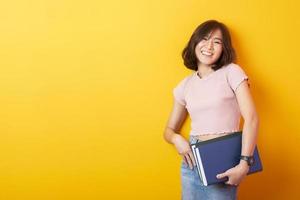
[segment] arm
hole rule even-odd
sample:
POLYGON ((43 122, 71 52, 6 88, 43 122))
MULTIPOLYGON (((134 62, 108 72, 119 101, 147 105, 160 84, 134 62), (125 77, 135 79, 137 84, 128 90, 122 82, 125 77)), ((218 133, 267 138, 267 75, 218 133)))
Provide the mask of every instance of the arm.
MULTIPOLYGON (((247 81, 243 81, 239 86, 235 92, 239 107, 244 120, 243 132, 242 137, 242 147, 241 154, 249 156, 249 155, 253 155, 254 150, 256 143, 257 135, 258 133, 259 121, 258 117, 252 97, 248 86, 247 81)), ((249 170, 249 166, 247 164, 245 160, 240 160, 240 163, 236 166, 232 168, 221 174, 217 175, 217 178, 222 178, 228 176, 229 180, 225 183, 227 184, 234 185, 238 185, 247 174, 249 170)))
POLYGON ((170 115, 164 131, 164 139, 169 143, 174 145, 177 151, 182 157, 185 164, 188 164, 191 169, 195 166, 196 166, 196 163, 191 150, 189 143, 179 132, 183 123, 186 118, 188 113, 185 107, 181 104, 175 100, 174 102, 173 109, 170 115))
MULTIPOLYGON (((248 86, 246 81, 243 81, 236 91, 236 96, 239 106, 242 115, 244 120, 242 139, 242 146, 241 155, 251 156, 253 154, 256 143, 258 132, 259 124, 259 120, 253 100, 248 86)), ((247 165, 246 161, 242 160, 241 159, 240 164, 244 165, 248 166, 247 165)))
POLYGON ((165 128, 164 133, 164 138, 168 143, 173 144, 174 144, 174 138, 176 138, 179 134, 180 136, 179 130, 180 130, 183 123, 187 116, 187 111, 184 106, 185 105, 182 105, 176 101, 174 101, 173 108, 171 112, 165 128))

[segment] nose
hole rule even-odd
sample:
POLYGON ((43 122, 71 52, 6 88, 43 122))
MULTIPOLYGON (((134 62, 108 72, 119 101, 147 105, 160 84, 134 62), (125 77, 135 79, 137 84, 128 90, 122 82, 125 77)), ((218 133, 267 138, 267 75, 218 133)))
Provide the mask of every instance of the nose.
POLYGON ((206 45, 208 50, 212 50, 213 48, 213 44, 212 39, 210 39, 207 41, 207 45, 206 45))

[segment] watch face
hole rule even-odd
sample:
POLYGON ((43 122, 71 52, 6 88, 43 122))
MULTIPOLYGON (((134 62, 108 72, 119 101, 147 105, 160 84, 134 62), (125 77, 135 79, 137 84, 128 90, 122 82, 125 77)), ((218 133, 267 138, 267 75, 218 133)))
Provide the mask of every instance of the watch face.
POLYGON ((240 158, 246 161, 248 165, 248 166, 252 166, 254 163, 254 157, 252 156, 241 156, 240 158))

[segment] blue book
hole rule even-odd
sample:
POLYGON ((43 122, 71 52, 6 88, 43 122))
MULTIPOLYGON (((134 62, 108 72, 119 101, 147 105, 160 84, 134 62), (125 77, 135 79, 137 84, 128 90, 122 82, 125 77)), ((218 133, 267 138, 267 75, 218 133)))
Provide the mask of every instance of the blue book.
MULTIPOLYGON (((242 143, 242 131, 237 131, 239 132, 234 132, 228 135, 222 136, 212 139, 204 141, 199 141, 191 145, 191 148, 196 161, 196 163, 200 178, 201 178, 205 186, 218 183, 225 182, 228 180, 228 176, 221 179, 216 178, 216 175, 222 173, 231 168, 239 164, 240 160, 241 151, 242 143)), ((254 165, 250 166, 249 171, 247 175, 257 172, 262 171, 262 165, 257 148, 255 145, 254 155, 254 165)))

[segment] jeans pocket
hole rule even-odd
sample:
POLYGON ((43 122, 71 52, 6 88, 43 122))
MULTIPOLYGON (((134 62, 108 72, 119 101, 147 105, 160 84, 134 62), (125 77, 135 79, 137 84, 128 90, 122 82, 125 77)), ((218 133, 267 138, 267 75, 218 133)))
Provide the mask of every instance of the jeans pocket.
POLYGON ((195 171, 197 169, 194 169, 198 166, 193 166, 192 170, 189 165, 190 164, 186 164, 183 160, 181 163, 181 169, 186 172, 190 172, 190 173, 195 171))

